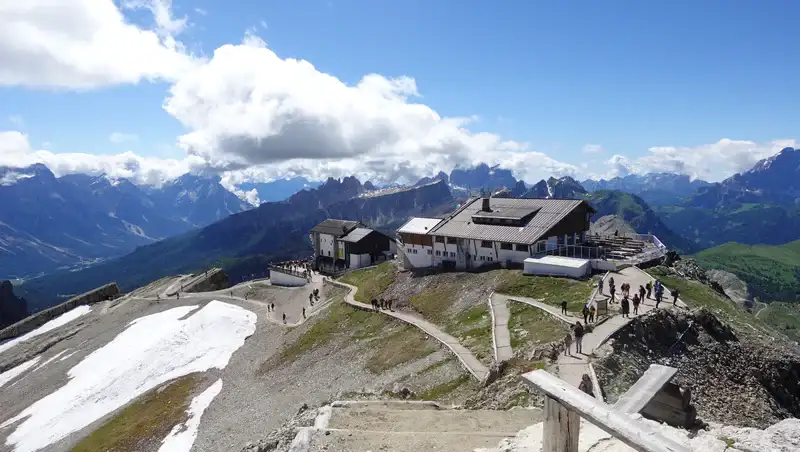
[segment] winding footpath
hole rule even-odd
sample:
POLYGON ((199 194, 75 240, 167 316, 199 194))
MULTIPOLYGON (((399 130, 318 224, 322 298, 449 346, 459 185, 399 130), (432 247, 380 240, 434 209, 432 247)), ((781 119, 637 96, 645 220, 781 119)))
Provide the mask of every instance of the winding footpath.
POLYGON ((508 326, 510 315, 506 299, 505 297, 497 297, 493 294, 489 298, 488 303, 492 321, 492 328, 493 346, 495 357, 495 361, 498 363, 510 360, 513 356, 513 351, 510 341, 510 334, 508 326))
MULTIPOLYGON (((456 339, 438 328, 437 326, 417 316, 403 312, 396 311, 380 310, 379 312, 390 316, 417 327, 427 334, 441 342, 455 355, 470 374, 480 382, 484 381, 490 370, 483 364, 467 349, 456 339)), ((369 311, 374 311, 370 305, 356 301, 354 296, 358 289, 357 287, 342 282, 328 279, 328 283, 349 289, 349 293, 345 295, 344 299, 347 304, 359 309, 369 311)))

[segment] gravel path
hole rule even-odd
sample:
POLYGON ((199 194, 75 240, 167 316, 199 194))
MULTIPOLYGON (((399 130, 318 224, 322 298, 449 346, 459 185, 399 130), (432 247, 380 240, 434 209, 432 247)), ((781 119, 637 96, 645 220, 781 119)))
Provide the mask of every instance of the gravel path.
POLYGON ((510 314, 505 297, 495 297, 494 294, 489 299, 489 305, 492 318, 492 326, 493 344, 495 355, 495 361, 499 363, 510 360, 513 356, 513 351, 510 341, 510 334, 508 325, 510 314))

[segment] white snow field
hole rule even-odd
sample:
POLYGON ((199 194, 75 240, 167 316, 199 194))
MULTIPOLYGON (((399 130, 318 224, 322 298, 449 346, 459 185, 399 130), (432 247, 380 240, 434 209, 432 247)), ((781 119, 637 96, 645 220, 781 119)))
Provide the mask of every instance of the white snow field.
POLYGON ((0 389, 9 382, 30 368, 37 364, 40 360, 42 356, 38 356, 4 372, 0 376, 0 389))
MULTIPOLYGON (((693 452, 800 452, 800 420, 794 418, 781 421, 763 430, 751 428, 722 426, 712 426, 707 430, 700 430, 696 436, 689 437, 687 430, 678 429, 645 419, 639 415, 631 415, 631 423, 639 423, 686 447, 693 452), (732 442, 730 448, 727 442, 732 442)), ((636 451, 587 421, 580 419, 579 452, 634 452, 636 451)), ((482 449, 481 452, 541 452, 543 437, 543 423, 537 423, 519 432, 516 437, 502 441, 497 449, 482 449)))
POLYGON ((196 372, 202 372, 212 368, 224 369, 232 354, 244 344, 245 339, 255 332, 256 316, 253 312, 234 305, 213 300, 199 310, 197 305, 178 307, 136 319, 112 341, 88 355, 68 372, 69 383, 39 400, 0 426, 4 428, 22 421, 6 440, 6 445, 13 445, 16 452, 32 452, 48 446, 123 406, 142 394, 170 380, 196 372))
POLYGON ((51 320, 39 327, 21 336, 0 344, 0 354, 21 342, 43 334, 66 324, 90 312, 92 307, 85 305, 74 307, 75 308, 51 320))
POLYGON ((203 413, 222 389, 222 380, 218 379, 215 383, 193 399, 187 411, 189 417, 186 422, 175 426, 169 434, 163 441, 161 446, 158 452, 189 452, 197 436, 201 417, 203 413))

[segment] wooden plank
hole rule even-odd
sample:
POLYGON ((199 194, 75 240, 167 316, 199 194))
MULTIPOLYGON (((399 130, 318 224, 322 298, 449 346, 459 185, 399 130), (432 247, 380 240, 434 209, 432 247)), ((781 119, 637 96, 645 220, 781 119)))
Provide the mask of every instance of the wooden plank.
POLYGON ((605 402, 602 390, 599 383, 597 376, 592 363, 589 363, 589 368, 590 372, 589 372, 593 386, 593 393, 596 399, 602 402, 605 402))
POLYGON ((578 452, 580 418, 577 412, 568 409, 556 400, 546 396, 544 406, 543 443, 542 452, 578 452))
POLYGON ((543 370, 537 370, 522 375, 523 381, 534 389, 543 392, 549 397, 555 399, 566 408, 577 412, 580 416, 639 452, 689 452, 689 450, 658 433, 636 422, 628 416, 615 410, 547 372, 543 370))
POLYGON ((614 405, 615 410, 627 413, 639 413, 647 404, 674 376, 677 372, 676 368, 653 364, 635 384, 624 394, 619 399, 614 405))

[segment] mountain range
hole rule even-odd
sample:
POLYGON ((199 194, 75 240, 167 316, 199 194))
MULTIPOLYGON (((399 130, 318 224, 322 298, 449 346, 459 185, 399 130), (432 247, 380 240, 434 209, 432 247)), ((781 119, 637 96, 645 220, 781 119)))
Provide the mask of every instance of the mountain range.
POLYGON ((57 178, 45 165, 38 164, 25 168, 0 167, 0 273, 0 279, 13 279, 66 268, 78 268, 106 259, 123 255, 138 247, 215 222, 231 214, 246 210, 251 207, 221 185, 218 177, 187 174, 158 188, 140 187, 126 179, 80 174, 67 175, 57 178))
POLYGON ((582 180, 581 184, 587 191, 606 190, 615 190, 635 194, 652 206, 670 205, 680 203, 683 199, 692 195, 700 188, 710 186, 710 183, 699 179, 692 179, 687 175, 668 173, 649 173, 644 175, 637 175, 633 174, 622 177, 615 177, 611 179, 589 180, 582 180))

